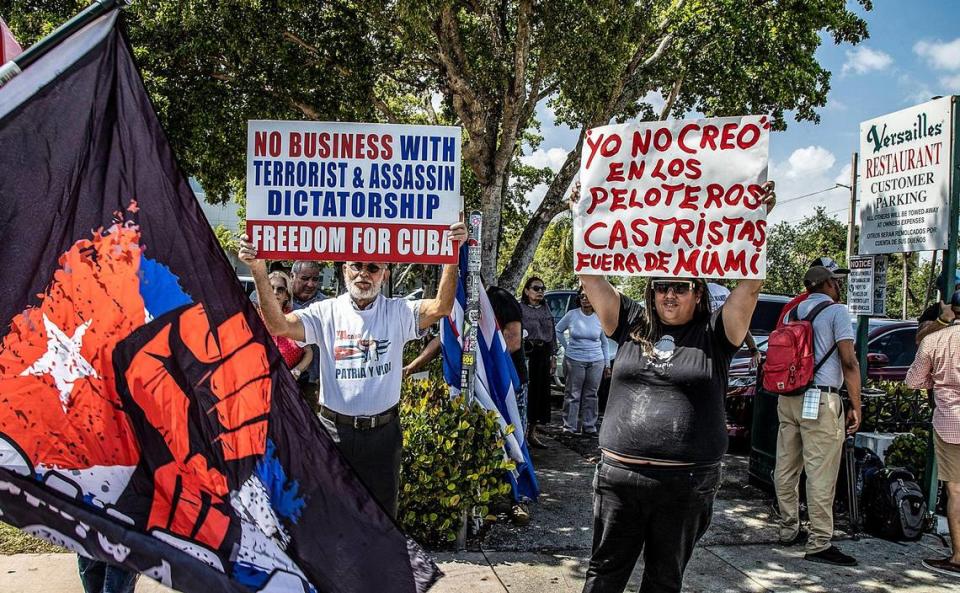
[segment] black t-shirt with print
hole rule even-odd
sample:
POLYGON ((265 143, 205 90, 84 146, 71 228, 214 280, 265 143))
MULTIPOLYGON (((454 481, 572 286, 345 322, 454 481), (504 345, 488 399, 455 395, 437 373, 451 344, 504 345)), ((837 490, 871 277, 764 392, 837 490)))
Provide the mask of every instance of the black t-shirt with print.
MULTIPOLYGON (((522 327, 522 312, 519 302, 511 293, 499 287, 493 286, 487 288, 487 294, 500 328, 511 322, 520 322, 522 327)), ((528 383, 526 361, 523 347, 510 354, 522 384, 528 383)))
POLYGON ((630 338, 631 329, 645 314, 638 303, 621 294, 618 326, 610 337, 619 344, 599 445, 605 450, 634 458, 702 464, 719 462, 727 448, 724 400, 727 387, 729 364, 739 346, 730 343, 725 334, 721 308, 709 318, 679 326, 664 326, 664 332, 649 355, 645 353, 642 344, 630 338))

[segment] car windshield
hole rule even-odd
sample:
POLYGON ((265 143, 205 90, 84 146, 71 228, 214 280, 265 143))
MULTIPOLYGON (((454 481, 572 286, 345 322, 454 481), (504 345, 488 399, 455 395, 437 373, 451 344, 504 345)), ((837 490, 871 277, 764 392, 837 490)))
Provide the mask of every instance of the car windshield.
POLYGON ((776 326, 779 317, 786 303, 761 298, 757 303, 750 325, 750 330, 755 336, 769 334, 776 326))

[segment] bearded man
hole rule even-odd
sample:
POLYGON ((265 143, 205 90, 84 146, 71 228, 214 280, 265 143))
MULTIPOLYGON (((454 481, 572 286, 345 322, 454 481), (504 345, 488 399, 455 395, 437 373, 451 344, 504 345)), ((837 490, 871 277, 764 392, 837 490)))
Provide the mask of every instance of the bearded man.
MULTIPOLYGON (((385 263, 346 262, 342 269, 347 292, 339 297, 316 302, 285 315, 272 294, 264 261, 257 258, 257 250, 245 239, 239 250, 239 258, 249 265, 254 279, 266 327, 272 335, 285 337, 318 347, 320 420, 360 478, 383 508, 394 518, 397 511, 402 442, 398 410, 403 367, 402 355, 405 343, 418 337, 420 332, 451 313, 457 290, 458 264, 444 265, 436 298, 419 300, 383 297, 381 287, 389 273, 385 263)), ((461 243, 468 237, 465 225, 458 222, 450 227, 449 241, 461 243)))

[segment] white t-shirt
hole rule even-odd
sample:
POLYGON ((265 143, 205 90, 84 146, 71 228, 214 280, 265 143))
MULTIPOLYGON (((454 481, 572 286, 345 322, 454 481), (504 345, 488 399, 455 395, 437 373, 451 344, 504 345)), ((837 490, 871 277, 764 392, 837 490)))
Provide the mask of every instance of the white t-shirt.
POLYGON ((711 305, 711 311, 715 311, 722 307, 725 302, 730 295, 730 290, 723 286, 715 283, 707 283, 707 287, 709 292, 709 296, 711 305))
MULTIPOLYGON (((812 328, 814 340, 814 364, 817 364, 835 343, 845 340, 855 341, 855 336, 847 308, 839 303, 826 308, 814 319, 812 328)), ((838 349, 834 351, 830 356, 816 372, 814 379, 815 385, 830 386, 838 389, 844 384, 842 368, 838 349)), ((800 319, 806 317, 819 304, 823 302, 833 302, 829 296, 822 293, 813 293, 796 307, 800 319)))
POLYGON ((402 377, 404 344, 419 336, 419 312, 421 301, 393 298, 389 299, 381 295, 366 309, 358 310, 348 293, 335 298, 313 303, 307 307, 293 312, 304 323, 305 343, 317 345, 319 349, 320 403, 334 411, 351 416, 379 414, 398 404, 402 377))

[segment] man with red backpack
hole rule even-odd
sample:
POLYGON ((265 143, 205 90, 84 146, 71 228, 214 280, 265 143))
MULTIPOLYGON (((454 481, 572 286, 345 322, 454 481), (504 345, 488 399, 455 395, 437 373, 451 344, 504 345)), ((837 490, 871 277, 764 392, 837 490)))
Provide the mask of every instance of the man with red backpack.
POLYGON ((858 562, 831 544, 833 529, 833 504, 837 478, 845 434, 855 432, 860 423, 860 372, 854 348, 855 337, 846 307, 838 303, 842 276, 823 266, 811 266, 805 274, 804 283, 808 297, 789 312, 785 326, 773 331, 769 340, 763 379, 764 389, 780 395, 778 403, 779 428, 774 479, 781 517, 779 537, 782 543, 791 545, 800 541, 802 537, 799 520, 799 482, 801 471, 806 470, 806 487, 810 532, 806 545, 805 560, 845 566, 854 566, 858 562), (839 391, 845 382, 852 405, 844 423, 844 410, 839 391))
MULTIPOLYGON (((845 276, 849 274, 850 270, 846 268, 842 268, 834 259, 828 256, 820 256, 811 261, 808 267, 823 266, 836 275, 841 276, 845 276)), ((783 308, 776 326, 778 328, 783 326, 790 311, 795 308, 798 304, 806 300, 810 293, 804 291, 789 301, 783 308)))

